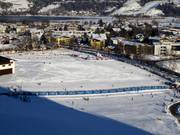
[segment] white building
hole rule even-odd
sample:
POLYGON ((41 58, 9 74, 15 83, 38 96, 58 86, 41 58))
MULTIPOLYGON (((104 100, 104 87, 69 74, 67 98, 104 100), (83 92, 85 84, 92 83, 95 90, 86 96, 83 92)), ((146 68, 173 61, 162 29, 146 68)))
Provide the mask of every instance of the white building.
POLYGON ((0 56, 0 75, 9 74, 14 74, 15 72, 15 60, 10 59, 2 56, 0 56))
POLYGON ((154 55, 158 56, 165 55, 170 55, 171 51, 171 47, 172 49, 171 44, 172 43, 155 43, 154 46, 154 55))
POLYGON ((156 43, 154 45, 154 55, 159 56, 163 55, 168 56, 169 55, 180 56, 180 42, 166 42, 168 41, 164 42, 156 43))

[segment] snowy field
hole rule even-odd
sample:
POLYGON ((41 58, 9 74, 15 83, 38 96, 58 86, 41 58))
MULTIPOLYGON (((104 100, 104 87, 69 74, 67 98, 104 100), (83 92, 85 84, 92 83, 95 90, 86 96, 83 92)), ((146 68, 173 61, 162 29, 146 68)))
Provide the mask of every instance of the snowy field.
POLYGON ((51 4, 47 6, 42 8, 42 9, 37 12, 40 13, 41 13, 50 11, 59 7, 61 6, 58 4, 51 4))
MULTIPOLYGON (((172 103, 170 101, 172 97, 171 94, 167 93, 137 95, 117 96, 113 97, 109 96, 96 98, 96 97, 87 99, 83 98, 54 98, 48 98, 50 99, 36 97, 32 98, 30 103, 26 103, 22 102, 17 98, 6 97, 4 96, 0 96, 0 133, 6 135, 13 135, 11 134, 24 135, 40 134, 47 135, 57 134, 66 135, 121 135, 119 134, 128 135, 148 135, 152 134, 159 135, 179 135, 180 131, 179 125, 175 122, 175 118, 169 114, 165 112, 165 108, 163 105, 164 102, 167 106, 172 103)), ((177 99, 173 100, 176 101, 177 99)))
POLYGON ((29 0, 0 0, 0 1, 5 2, 9 2, 13 4, 12 8, 9 10, 14 11, 25 11, 29 9, 29 6, 27 5, 31 4, 27 1, 29 0))
POLYGON ((148 0, 144 6, 142 6, 139 4, 140 0, 127 0, 121 8, 112 13, 114 16, 115 14, 122 15, 132 15, 145 14, 143 15, 153 16, 164 15, 164 14, 161 10, 157 9, 158 6, 163 4, 167 4, 171 2, 172 2, 176 5, 178 6, 180 2, 180 0, 170 0, 172 1, 166 0, 159 0, 149 1, 148 3, 148 0))
MULTIPOLYGON (((54 102, 62 104, 71 108, 77 109, 84 112, 92 114, 96 116, 99 116, 112 119, 116 121, 121 122, 126 124, 146 131, 153 134, 169 135, 169 134, 173 135, 178 135, 180 132, 179 124, 178 126, 175 122, 175 119, 167 113, 165 113, 166 111, 165 107, 163 105, 164 102, 167 105, 171 104, 170 100, 173 98, 169 92, 165 92, 165 93, 149 95, 132 95, 112 97, 96 98, 90 98, 89 101, 85 101, 82 97, 82 99, 59 99, 61 98, 52 99, 54 102)), ((178 101, 180 100, 178 99, 174 99, 178 101)))
POLYGON ((180 73, 180 60, 175 60, 177 61, 164 61, 157 64, 161 66, 163 67, 174 71, 178 73, 180 73))
MULTIPOLYGON (((73 97, 54 97, 52 96, 47 98, 39 97, 30 97, 30 102, 23 102, 17 97, 7 97, 0 94, 0 134, 10 135, 14 134, 23 135, 41 134, 46 135, 58 134, 65 135, 121 135, 148 135, 152 134, 161 135, 179 135, 180 129, 176 122, 174 117, 167 113, 164 104, 168 105, 172 103, 171 101, 172 97, 175 103, 178 99, 174 99, 170 91, 165 91, 146 94, 142 93, 137 95, 133 94, 121 95, 112 95, 88 97, 89 96, 73 97)), ((2 55, 10 57, 16 60, 16 74, 12 75, 0 76, 0 91, 7 91, 6 87, 17 86, 22 86, 23 90, 39 91, 40 90, 80 90, 116 88, 123 87, 151 85, 163 85, 163 79, 156 76, 148 72, 131 65, 121 62, 105 58, 104 60, 96 60, 95 56, 89 56, 86 54, 63 49, 41 52, 28 52, 13 54, 0 54, 2 55)))
POLYGON ((50 91, 55 90, 85 90, 106 89, 127 87, 140 86, 158 86, 163 84, 163 79, 148 72, 131 65, 117 61, 109 59, 103 60, 96 60, 94 56, 89 56, 89 59, 87 60, 88 54, 85 54, 68 50, 60 49, 58 50, 49 51, 43 52, 28 52, 13 54, 0 54, 2 55, 10 57, 16 60, 16 74, 10 75, 5 75, 0 77, 0 86, 7 87, 11 87, 22 86, 23 90, 31 91, 50 90, 50 91), (77 55, 75 57, 71 55, 77 55))

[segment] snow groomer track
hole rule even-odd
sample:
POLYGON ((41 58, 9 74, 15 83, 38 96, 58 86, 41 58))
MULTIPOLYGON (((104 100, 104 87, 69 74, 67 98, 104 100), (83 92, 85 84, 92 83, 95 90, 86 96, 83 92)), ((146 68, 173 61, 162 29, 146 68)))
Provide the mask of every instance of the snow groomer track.
POLYGON ((127 94, 134 93, 147 92, 158 91, 156 92, 163 91, 169 89, 169 87, 165 86, 143 86, 139 87, 133 87, 121 88, 111 89, 91 90, 87 90, 71 91, 49 91, 33 92, 22 91, 16 92, 11 92, 13 91, 6 93, 4 93, 5 95, 16 96, 20 95, 25 96, 75 96, 92 95, 98 95, 111 94, 115 94, 115 93, 119 94, 123 93, 127 94))

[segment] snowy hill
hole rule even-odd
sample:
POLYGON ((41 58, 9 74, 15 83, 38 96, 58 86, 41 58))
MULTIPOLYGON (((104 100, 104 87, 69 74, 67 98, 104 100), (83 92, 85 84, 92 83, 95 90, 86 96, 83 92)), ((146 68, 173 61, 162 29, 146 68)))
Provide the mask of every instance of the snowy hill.
POLYGON ((60 15, 111 15, 145 15, 150 16, 165 15, 169 15, 169 12, 171 16, 175 14, 179 16, 180 14, 180 0, 85 0, 87 1, 81 0, 66 0, 68 1, 62 0, 0 0, 0 11, 22 12, 22 14, 39 14, 60 15), (12 4, 5 7, 4 7, 4 3, 8 4, 12 4))
POLYGON ((12 11, 16 12, 19 11, 27 11, 29 8, 30 2, 27 0, 0 0, 0 2, 9 3, 13 4, 12 5, 12 8, 11 6, 9 10, 12 11))
POLYGON ((145 4, 144 6, 140 6, 140 3, 143 1, 141 0, 129 0, 125 3, 124 3, 123 7, 122 7, 111 14, 116 15, 144 15, 151 16, 164 15, 163 10, 162 12, 159 8, 158 10, 158 6, 166 4, 172 4, 173 2, 173 5, 178 6, 179 6, 180 0, 172 0, 170 1, 166 0, 150 1, 146 3, 145 4))
POLYGON ((138 11, 142 8, 140 4, 137 2, 140 0, 129 0, 125 3, 124 3, 123 7, 122 7, 114 12, 113 11, 113 15, 117 15, 115 14, 122 15, 130 15, 134 14, 134 12, 138 11))

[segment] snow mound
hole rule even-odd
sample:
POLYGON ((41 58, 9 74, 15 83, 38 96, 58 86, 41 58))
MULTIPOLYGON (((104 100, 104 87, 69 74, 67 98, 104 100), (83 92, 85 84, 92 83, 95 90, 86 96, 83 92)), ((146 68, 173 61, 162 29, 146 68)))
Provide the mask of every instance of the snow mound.
POLYGON ((164 14, 161 10, 154 8, 151 9, 147 12, 144 14, 147 16, 155 16, 164 15, 164 14))
POLYGON ((123 7, 122 7, 114 12, 113 11, 113 15, 117 15, 115 14, 122 15, 129 15, 134 13, 135 12, 140 10, 141 8, 140 4, 137 2, 140 0, 129 0, 125 3, 124 3, 123 7))
MULTIPOLYGON (((149 12, 149 11, 152 12, 151 10, 155 9, 157 7, 163 2, 161 1, 154 1, 146 3, 144 7, 142 7, 142 9, 138 12, 136 13, 139 14, 145 14, 149 12)), ((161 10, 161 12, 162 12, 162 11, 161 10)), ((150 13, 150 15, 151 15, 151 14, 150 13)), ((152 13, 152 15, 153 15, 153 14, 152 13)))
POLYGON ((39 12, 40 13, 48 12, 59 7, 59 4, 51 4, 47 6, 42 8, 39 12))
POLYGON ((172 1, 166 0, 159 0, 147 2, 144 6, 141 7, 139 3, 141 1, 139 0, 129 0, 125 3, 124 3, 123 7, 122 7, 119 9, 113 12, 112 15, 144 15, 151 16, 164 15, 164 14, 161 10, 157 9, 156 8, 160 5, 164 4, 173 3, 175 4, 178 8, 180 4, 180 0, 170 0, 172 1))
POLYGON ((163 1, 153 1, 146 3, 142 8, 138 2, 140 1, 138 0, 128 0, 120 9, 115 11, 113 14, 114 15, 139 15, 139 14, 143 15, 154 16, 161 15, 165 14, 160 10, 155 8, 158 6, 163 3, 161 2, 163 1))
POLYGON ((27 0, 0 0, 0 1, 4 2, 8 2, 13 4, 12 8, 9 10, 17 12, 18 11, 27 11, 29 8, 30 2, 27 0))

